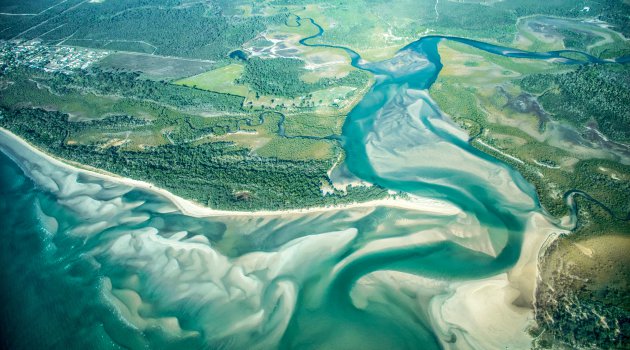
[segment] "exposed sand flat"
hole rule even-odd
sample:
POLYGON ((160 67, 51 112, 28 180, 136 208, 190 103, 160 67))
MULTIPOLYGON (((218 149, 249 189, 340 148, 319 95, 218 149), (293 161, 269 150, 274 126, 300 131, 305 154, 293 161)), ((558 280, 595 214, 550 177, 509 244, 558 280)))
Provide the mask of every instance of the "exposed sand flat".
POLYGON ((466 281, 453 281, 428 278, 408 273, 393 271, 378 271, 365 276, 359 282, 352 292, 353 302, 362 309, 369 307, 370 303, 396 300, 394 308, 405 310, 400 316, 422 317, 427 314, 441 342, 443 348, 455 350, 468 349, 530 349, 532 339, 527 331, 534 321, 533 306, 534 294, 538 273, 538 255, 545 245, 549 243, 549 238, 560 232, 542 215, 537 213, 532 215, 528 221, 520 256, 515 266, 505 272, 481 279, 466 281))
POLYGON ((435 314, 443 318, 435 321, 438 326, 448 327, 442 331, 447 333, 457 329, 458 338, 463 338, 465 345, 458 341, 454 344, 443 343, 446 349, 525 349, 530 347, 532 339, 527 330, 534 322, 533 304, 538 274, 538 255, 549 242, 549 238, 557 236, 559 230, 545 219, 541 214, 533 214, 528 222, 523 241, 520 257, 516 265, 507 272, 484 279, 459 283, 454 285, 452 295, 445 299, 438 297, 432 301, 434 309, 438 309, 435 314))
POLYGON ((581 244, 577 243, 573 243, 583 254, 591 258, 593 257, 593 250, 581 244))
POLYGON ((0 127, 0 149, 6 149, 30 158, 33 162, 37 161, 36 157, 42 158, 54 165, 76 172, 81 172, 105 180, 153 192, 170 200, 186 215, 197 217, 216 216, 277 216, 289 214, 299 214, 332 211, 343 209, 378 207, 388 207, 412 210, 442 215, 452 215, 461 212, 459 208, 446 202, 414 196, 408 199, 391 198, 360 203, 345 205, 276 211, 227 211, 208 208, 175 195, 150 183, 118 176, 83 168, 81 169, 48 155, 6 129, 0 127), (27 156, 26 152, 32 152, 33 156, 27 156))
MULTIPOLYGON (((109 244, 98 248, 96 254, 106 254, 113 262, 144 273, 152 279, 147 287, 142 284, 130 289, 115 281, 103 293, 126 321, 140 329, 158 326, 178 336, 189 336, 168 313, 150 317, 141 315, 138 304, 152 302, 141 297, 148 287, 166 291, 159 295, 159 305, 181 306, 181 299, 204 297, 190 306, 200 311, 197 320, 209 336, 224 337, 251 333, 254 344, 263 340, 276 344, 295 309, 301 283, 317 271, 328 271, 314 295, 323 295, 328 282, 362 260, 388 251, 449 241, 468 249, 496 257, 504 246, 495 242, 488 231, 456 206, 446 202, 413 196, 403 200, 394 198, 342 206, 281 211, 236 212, 215 210, 198 205, 148 183, 75 167, 40 151, 7 130, 0 128, 0 149, 12 157, 43 186, 56 194, 60 203, 74 209, 78 216, 88 218, 68 234, 86 236, 97 234, 112 225, 147 220, 142 212, 106 222, 98 219, 132 211, 138 204, 96 195, 104 191, 125 193, 133 187, 157 194, 169 200, 186 215, 198 217, 239 217, 237 235, 241 236, 253 227, 266 226, 274 236, 283 236, 279 228, 288 225, 283 220, 314 220, 313 225, 321 226, 328 221, 348 221, 350 227, 291 239, 271 251, 256 251, 234 258, 226 257, 202 235, 190 237, 184 232, 164 236, 155 228, 125 230, 109 244), (339 259, 359 233, 353 225, 360 213, 348 213, 348 219, 325 219, 336 212, 354 208, 364 208, 368 213, 376 206, 405 209, 419 213, 417 218, 401 218, 392 226, 375 225, 370 233, 362 233, 370 240, 343 259, 339 259), (82 183, 79 173, 124 186, 99 185, 99 181, 82 183), (218 311, 231 317, 220 322, 213 317, 218 311), (273 291, 273 299, 260 299, 263 290, 273 291), (439 221, 421 217, 425 213, 440 217, 439 221), (269 313, 278 302, 283 312, 269 313), (393 229, 399 230, 398 236, 386 236, 393 229), (309 213, 317 213, 314 218, 302 218, 309 213), (266 330, 259 336, 255 331, 261 327, 266 330), (423 224, 430 223, 431 229, 422 228, 423 224), (278 276, 284 276, 282 282, 275 282, 278 276), (266 216, 257 222, 256 216, 266 216)), ((534 213, 528 216, 519 258, 515 265, 486 278, 469 280, 434 279, 407 273, 381 270, 365 276, 351 292, 354 305, 360 308, 378 308, 378 300, 395 301, 391 314, 415 318, 427 318, 445 349, 485 349, 528 348, 532 338, 525 332, 532 322, 534 293, 538 274, 537 265, 539 253, 548 238, 559 231, 542 214, 534 213)), ((244 239, 255 241, 262 238, 253 232, 244 239)), ((57 223, 50 219, 47 224, 54 233, 57 223)), ((296 221, 296 225, 304 225, 305 221, 296 221)), ((163 210, 174 210, 173 205, 163 210)))
POLYGON ((479 349, 501 349, 505 348, 526 349, 531 343, 531 338, 526 334, 527 321, 530 315, 530 309, 516 307, 512 304, 519 295, 519 291, 510 286, 507 275, 503 274, 494 277, 465 284, 457 288, 454 294, 441 306, 441 315, 446 321, 464 330, 461 335, 465 344, 459 343, 454 348, 460 349, 464 348, 479 349))

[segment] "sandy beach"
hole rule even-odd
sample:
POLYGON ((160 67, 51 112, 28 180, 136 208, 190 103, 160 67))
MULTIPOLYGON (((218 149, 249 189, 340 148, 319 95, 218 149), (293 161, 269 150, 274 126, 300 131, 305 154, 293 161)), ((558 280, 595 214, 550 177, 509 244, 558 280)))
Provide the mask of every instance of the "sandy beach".
POLYGON ((413 196, 408 199, 392 198, 342 205, 273 211, 230 211, 213 209, 180 197, 166 190, 147 182, 126 178, 84 165, 76 166, 67 161, 52 156, 40 150, 5 128, 0 128, 0 150, 7 150, 23 155, 24 151, 31 152, 35 155, 56 166, 64 168, 74 172, 80 172, 104 180, 152 192, 168 199, 184 214, 196 217, 221 216, 278 216, 292 214, 300 214, 322 212, 356 208, 389 207, 418 211, 441 215, 454 215, 460 212, 459 208, 448 203, 432 199, 413 196))
MULTIPOLYGON (((534 293, 538 276, 538 255, 558 229, 540 213, 533 213, 528 219, 518 260, 514 265, 498 274, 482 278, 456 282, 446 280, 425 278, 411 274, 382 271, 375 275, 394 279, 390 289, 397 290, 402 285, 412 284, 417 297, 408 301, 418 315, 424 314, 422 307, 415 300, 424 300, 433 314, 430 321, 435 330, 443 334, 447 338, 449 334, 456 334, 459 340, 454 343, 442 342, 443 347, 449 349, 471 348, 498 349, 506 345, 519 349, 531 343, 531 337, 526 330, 532 325, 534 293)), ((460 208, 448 202, 413 196, 408 199, 391 198, 347 205, 279 211, 224 211, 205 207, 175 195, 150 183, 122 177, 92 169, 51 156, 31 145, 8 130, 0 128, 0 150, 12 158, 41 185, 54 191, 56 187, 67 202, 75 195, 70 184, 76 181, 76 174, 83 174, 112 183, 139 189, 161 196, 171 202, 184 214, 196 217, 228 217, 232 216, 253 217, 267 216, 272 221, 274 216, 296 217, 309 213, 328 212, 361 208, 389 207, 421 212, 439 216, 456 216, 460 218, 433 230, 424 229, 401 237, 380 237, 340 262, 332 270, 331 276, 337 276, 341 271, 362 258, 412 246, 419 246, 449 241, 461 246, 493 256, 497 256, 487 232, 482 230, 475 221, 457 222, 467 216, 460 208), (49 174, 54 174, 57 180, 47 184, 49 174), (41 172, 40 165, 49 170, 41 172)), ((282 266, 301 266, 304 264, 284 264, 293 258, 272 258, 270 254, 264 261, 280 261, 282 266)), ((83 235, 104 229, 96 225, 80 227, 83 235)), ((182 243, 175 239, 157 243, 171 247, 179 247, 182 243)), ((320 248, 309 248, 291 257, 298 257, 319 251, 320 248)), ((258 266, 263 260, 260 256, 254 255, 252 266, 258 266)), ((98 210, 115 205, 104 201, 98 210)), ((89 208, 89 201, 85 201, 79 208, 89 208)), ((148 239, 153 236, 146 234, 137 239, 148 239)), ((315 235, 307 239, 317 240, 321 236, 315 235)), ((329 243, 334 234, 323 240, 329 243)), ((119 206, 117 210, 128 210, 119 206)))

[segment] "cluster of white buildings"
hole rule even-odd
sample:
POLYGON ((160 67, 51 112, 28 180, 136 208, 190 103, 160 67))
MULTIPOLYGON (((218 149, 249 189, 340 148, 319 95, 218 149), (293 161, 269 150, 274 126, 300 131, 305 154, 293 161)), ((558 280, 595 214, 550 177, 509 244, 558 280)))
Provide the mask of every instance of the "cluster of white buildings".
POLYGON ((86 69, 109 54, 107 51, 101 51, 65 46, 51 46, 45 45, 38 41, 21 42, 9 41, 0 41, 0 72, 19 65, 25 65, 30 67, 42 69, 46 71, 57 71, 68 73, 73 71, 86 69))

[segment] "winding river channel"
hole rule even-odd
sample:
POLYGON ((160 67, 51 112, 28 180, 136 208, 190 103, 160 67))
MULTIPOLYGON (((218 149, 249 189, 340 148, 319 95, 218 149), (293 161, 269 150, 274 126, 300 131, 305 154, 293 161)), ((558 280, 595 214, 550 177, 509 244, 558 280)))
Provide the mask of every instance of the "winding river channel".
MULTIPOLYGON (((525 330, 530 320, 538 250, 550 233, 559 231, 542 212, 533 187, 515 170, 469 145, 467 135, 442 114, 427 92, 442 68, 437 47, 442 40, 457 41, 500 56, 579 63, 599 60, 586 54, 583 61, 562 57, 562 52, 531 53, 461 38, 428 36, 408 45, 389 61, 366 63, 357 53, 344 47, 355 67, 373 72, 377 82, 346 119, 341 141, 346 153, 344 168, 363 181, 406 194, 407 199, 340 208, 274 213, 234 213, 188 208, 145 186, 134 186, 69 167, 32 150, 4 131, 0 135, 0 224, 3 228, 0 255, 2 284, 2 321, 11 332, 3 341, 13 349, 51 348, 82 349, 140 348, 263 349, 498 349, 527 347, 531 339, 525 330)), ((320 32, 301 41, 303 45, 318 46, 311 42, 324 32, 311 20, 320 32)))

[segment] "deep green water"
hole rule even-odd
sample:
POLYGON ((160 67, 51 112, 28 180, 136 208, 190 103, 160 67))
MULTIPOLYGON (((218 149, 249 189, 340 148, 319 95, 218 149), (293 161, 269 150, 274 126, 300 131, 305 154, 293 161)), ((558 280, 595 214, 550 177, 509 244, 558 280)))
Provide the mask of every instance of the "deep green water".
MULTIPOLYGON (((407 46, 393 59, 376 63, 363 62, 355 52, 345 49, 353 58, 353 65, 377 74, 377 83, 346 119, 342 142, 347 154, 345 167, 362 180, 416 196, 436 199, 450 210, 442 214, 393 208, 349 209, 291 215, 198 217, 183 216, 168 200, 151 193, 111 183, 52 164, 0 137, 0 190, 2 337, 4 347, 15 349, 55 348, 60 349, 110 348, 209 349, 439 349, 450 343, 453 348, 474 347, 465 340, 468 330, 443 321, 439 303, 453 294, 452 286, 508 271, 519 258, 528 218, 540 209, 534 190, 516 171, 468 145, 467 136, 442 115, 426 92, 442 68, 437 48, 441 40, 456 40, 500 55, 538 59, 558 59, 555 53, 533 54, 458 38, 427 37, 407 46)), ((301 42, 310 44, 320 33, 301 42)))

